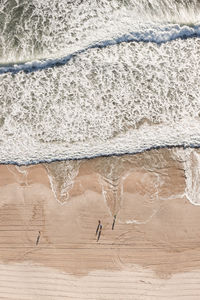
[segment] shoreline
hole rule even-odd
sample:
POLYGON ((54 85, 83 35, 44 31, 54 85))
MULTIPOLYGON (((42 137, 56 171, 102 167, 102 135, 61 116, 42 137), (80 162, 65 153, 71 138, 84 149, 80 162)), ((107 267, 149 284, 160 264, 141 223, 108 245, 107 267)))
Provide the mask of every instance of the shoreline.
MULTIPOLYGON (((196 166, 196 160, 200 155, 196 150, 186 152, 186 157, 183 149, 160 149, 138 154, 134 156, 129 155, 122 157, 104 157, 81 161, 54 162, 50 164, 41 164, 28 166, 0 165, 0 208, 1 213, 0 224, 0 275, 7 283, 6 291, 10 297, 9 291, 16 285, 15 297, 22 299, 36 299, 32 288, 36 283, 38 296, 43 299, 59 299, 59 295, 50 288, 52 278, 55 286, 60 286, 59 290, 63 297, 81 297, 83 290, 87 294, 80 299, 113 299, 113 295, 119 295, 119 299, 132 299, 139 296, 142 300, 161 299, 163 295, 175 300, 178 293, 182 296, 187 294, 189 300, 194 295, 192 290, 186 294, 184 289, 186 282, 182 282, 183 278, 190 284, 197 284, 196 295, 200 295, 198 287, 200 282, 199 238, 200 226, 199 220, 200 206, 193 206, 186 197, 186 182, 184 164, 190 160, 192 171, 196 166), (97 241, 96 229, 99 219, 103 227, 99 241, 97 241), (14 283, 10 284, 9 277, 13 276, 14 283), (179 290, 171 288, 177 285, 181 286, 179 290), (97 290, 101 287, 101 295, 97 290), (30 279, 26 278, 29 273, 30 279), (94 287, 92 281, 96 282, 94 287)), ((0 296, 4 291, 3 282, 0 286, 0 296)), ((196 183, 200 179, 194 177, 196 183)))
POLYGON ((120 157, 123 157, 129 155, 133 156, 144 153, 154 151, 152 150, 156 150, 169 149, 167 150, 176 149, 184 149, 182 150, 191 149, 200 149, 200 144, 196 145, 195 144, 191 144, 183 143, 184 144, 176 145, 172 145, 154 146, 147 148, 137 152, 126 152, 120 153, 102 154, 91 156, 85 156, 78 158, 66 158, 50 159, 52 160, 47 159, 36 161, 38 160, 33 160, 23 163, 19 163, 15 161, 10 161, 0 162, 0 166, 3 165, 11 165, 20 167, 27 166, 33 166, 43 164, 50 164, 55 162, 76 161, 92 160, 98 158, 120 157))

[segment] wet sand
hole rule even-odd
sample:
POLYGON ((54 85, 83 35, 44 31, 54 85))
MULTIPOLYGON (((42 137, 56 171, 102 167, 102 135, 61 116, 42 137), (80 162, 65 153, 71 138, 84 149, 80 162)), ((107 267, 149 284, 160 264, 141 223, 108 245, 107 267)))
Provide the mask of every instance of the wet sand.
POLYGON ((78 162, 59 162, 26 167, 0 165, 0 299, 133 299, 138 300, 161 299, 200 299, 200 207, 190 203, 186 196, 186 178, 183 161, 177 154, 176 149, 161 149, 131 156, 100 158, 78 162), (96 232, 99 219, 103 227, 98 243, 96 232), (114 230, 111 229, 116 215, 114 230))

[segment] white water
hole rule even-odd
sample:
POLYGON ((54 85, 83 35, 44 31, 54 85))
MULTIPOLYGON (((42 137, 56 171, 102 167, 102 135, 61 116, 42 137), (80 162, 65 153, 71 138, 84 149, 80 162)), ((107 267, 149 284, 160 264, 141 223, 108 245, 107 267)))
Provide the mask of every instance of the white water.
POLYGON ((0 62, 5 66, 0 68, 0 73, 6 71, 5 64, 29 61, 28 67, 12 65, 13 70, 28 69, 33 71, 33 66, 37 69, 43 64, 42 70, 26 74, 23 70, 15 75, 9 72, 0 76, 0 163, 12 162, 20 164, 61 159, 90 157, 101 155, 117 154, 138 152, 153 147, 169 145, 200 145, 200 96, 199 88, 200 72, 199 6, 198 2, 162 0, 141 1, 137 0, 123 1, 39 1, 33 0, 28 3, 15 0, 0 2, 0 62), (36 61, 52 58, 57 59, 83 49, 61 67, 48 68, 48 62, 36 61), (99 44, 105 47, 98 49, 99 44), (136 42, 129 42, 132 38, 136 42), (150 41, 149 43, 138 41, 150 41))
POLYGON ((185 175, 185 195, 190 202, 195 205, 200 205, 200 184, 199 186, 200 180, 200 152, 194 149, 184 149, 186 150, 180 149, 176 149, 175 152, 176 157, 182 161, 184 169, 185 175))
POLYGON ((56 200, 63 204, 68 201, 69 197, 69 193, 71 189, 72 189, 74 184, 74 180, 78 174, 80 165, 80 161, 65 161, 63 162, 57 163, 45 164, 45 166, 47 170, 52 191, 53 191, 56 200))
MULTIPOLYGON (((162 30, 162 26, 166 27, 166 24, 193 25, 198 25, 200 21, 199 12, 199 5, 197 0, 190 1, 186 0, 175 1, 173 0, 105 0, 76 0, 72 1, 56 0, 32 0, 28 1, 22 0, 2 0, 0 4, 0 27, 1 31, 0 42, 0 55, 2 63, 28 61, 40 58, 57 57, 65 56, 79 49, 103 40, 117 37, 130 32, 142 32, 145 37, 145 30, 156 28, 162 30)), ((154 29, 151 34, 154 35, 154 29)))

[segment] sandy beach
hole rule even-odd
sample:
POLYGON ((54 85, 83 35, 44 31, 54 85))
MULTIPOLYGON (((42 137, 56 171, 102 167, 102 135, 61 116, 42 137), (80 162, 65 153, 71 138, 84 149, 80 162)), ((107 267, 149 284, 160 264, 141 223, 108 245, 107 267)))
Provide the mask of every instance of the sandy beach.
POLYGON ((153 299, 200 299, 200 267, 200 206, 191 204, 186 195, 186 177, 184 167, 184 160, 180 159, 179 149, 161 149, 130 156, 99 158, 81 161, 59 162, 23 167, 0 165, 0 277, 0 299, 124 299, 146 300, 153 299), (103 227, 98 243, 96 232, 99 219, 103 227), (112 231, 114 216, 116 216, 114 228, 112 231))

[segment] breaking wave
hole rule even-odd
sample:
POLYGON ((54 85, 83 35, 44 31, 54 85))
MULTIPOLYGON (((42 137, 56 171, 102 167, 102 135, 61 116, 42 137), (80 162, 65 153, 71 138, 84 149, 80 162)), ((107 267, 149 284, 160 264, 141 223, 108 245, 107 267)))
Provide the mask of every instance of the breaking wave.
POLYGON ((44 69, 48 68, 61 66, 67 63, 78 55, 87 51, 90 49, 100 49, 122 43, 138 42, 149 43, 149 42, 154 43, 158 45, 172 41, 178 39, 184 39, 200 37, 200 26, 195 26, 191 27, 184 25, 183 26, 177 25, 159 27, 158 28, 154 27, 150 29, 143 30, 136 32, 131 32, 123 35, 114 39, 106 40, 90 45, 84 49, 80 49, 75 52, 63 57, 55 59, 45 59, 38 61, 14 64, 5 65, 1 65, 0 70, 0 74, 10 72, 15 74, 21 71, 29 72, 33 72, 44 69))

